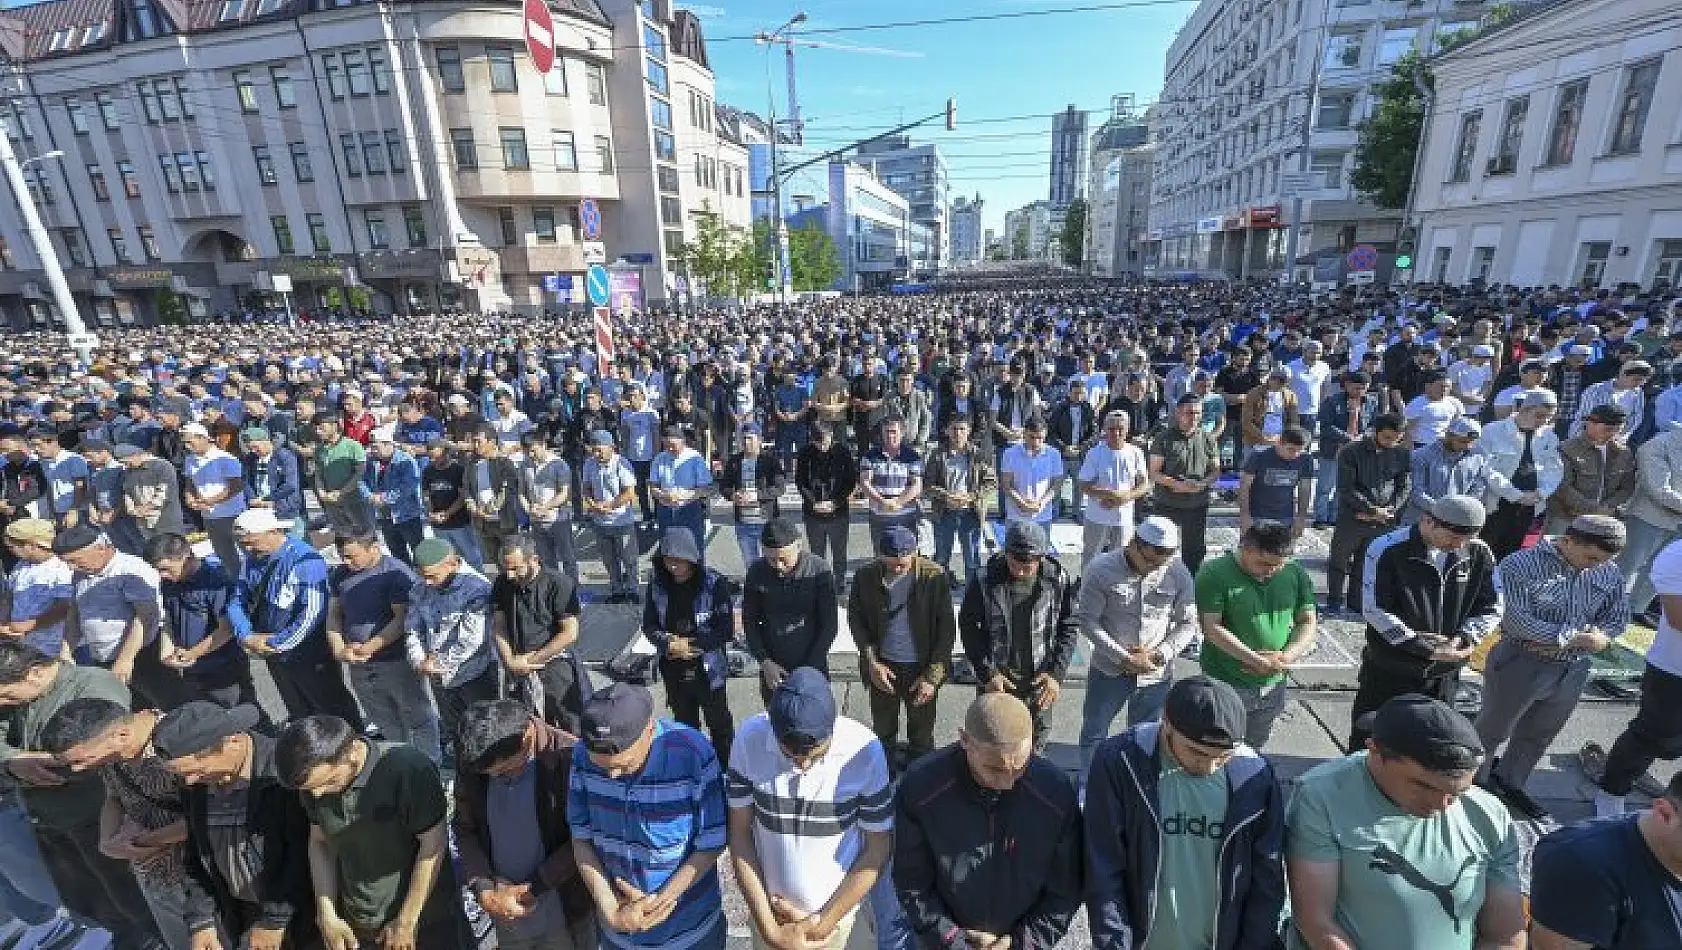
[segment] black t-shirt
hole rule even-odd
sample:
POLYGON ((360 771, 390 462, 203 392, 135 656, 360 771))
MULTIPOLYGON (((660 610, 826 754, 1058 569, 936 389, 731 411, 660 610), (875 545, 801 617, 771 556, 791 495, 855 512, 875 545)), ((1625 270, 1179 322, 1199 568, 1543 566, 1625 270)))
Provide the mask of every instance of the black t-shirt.
MULTIPOLYGON (((1222 368, 1217 374, 1214 387, 1224 396, 1244 395, 1260 383, 1260 374, 1251 366, 1241 370, 1229 365, 1222 368)), ((1235 399, 1227 398, 1227 413, 1229 420, 1236 420, 1241 416, 1242 407, 1235 399)))
POLYGON ((1672 950, 1682 946, 1682 883, 1657 860, 1637 827, 1637 814, 1614 818, 1593 820, 1556 830, 1542 839, 1534 851, 1530 897, 1533 921, 1557 934, 1600 950, 1672 950))
MULTIPOLYGON (((442 465, 429 465, 424 471, 422 477, 422 487, 426 500, 428 511, 434 513, 449 509, 462 497, 465 468, 457 461, 442 465)), ((465 505, 447 520, 434 527, 449 529, 465 527, 470 521, 465 505)))
POLYGON ((493 584, 492 598, 496 609, 503 612, 506 618, 509 642, 517 653, 531 653, 553 640, 562 617, 580 617, 581 607, 576 582, 569 576, 545 569, 527 584, 516 583, 505 574, 499 575, 493 584))

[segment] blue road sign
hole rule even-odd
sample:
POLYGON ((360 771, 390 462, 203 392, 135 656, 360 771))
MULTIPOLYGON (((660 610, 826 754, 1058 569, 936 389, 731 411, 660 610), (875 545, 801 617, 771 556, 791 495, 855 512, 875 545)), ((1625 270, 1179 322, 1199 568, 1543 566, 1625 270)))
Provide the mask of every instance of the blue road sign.
POLYGON ((580 204, 580 217, 584 240, 593 241, 601 240, 601 217, 598 203, 592 198, 584 198, 580 204))
POLYGON ((1378 262, 1378 254, 1376 248, 1370 245, 1359 245, 1349 252, 1346 257, 1346 262, 1350 271, 1368 271, 1376 269, 1378 262))
POLYGON ((587 295, 591 303, 595 306, 608 306, 610 301, 610 281, 608 272, 602 265, 593 264, 588 267, 585 278, 587 295))
POLYGON ((543 276, 542 283, 543 289, 547 292, 555 293, 560 290, 560 276, 552 274, 543 276))

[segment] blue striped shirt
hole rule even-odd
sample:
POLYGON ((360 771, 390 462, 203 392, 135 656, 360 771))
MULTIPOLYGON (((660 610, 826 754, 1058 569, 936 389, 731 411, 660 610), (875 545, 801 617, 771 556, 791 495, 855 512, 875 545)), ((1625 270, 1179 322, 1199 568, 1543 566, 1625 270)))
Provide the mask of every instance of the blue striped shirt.
MULTIPOLYGON (((723 850, 726 844, 726 811, 721 767, 710 743, 697 729, 658 719, 648 759, 639 774, 621 779, 612 778, 592 763, 582 742, 574 748, 567 817, 575 839, 592 843, 609 880, 622 879, 645 894, 657 891, 693 852, 723 850)), ((605 946, 624 948, 658 947, 673 950, 716 945, 723 926, 720 883, 716 870, 710 870, 686 889, 666 922, 646 932, 625 935, 603 925, 600 936, 605 946)))

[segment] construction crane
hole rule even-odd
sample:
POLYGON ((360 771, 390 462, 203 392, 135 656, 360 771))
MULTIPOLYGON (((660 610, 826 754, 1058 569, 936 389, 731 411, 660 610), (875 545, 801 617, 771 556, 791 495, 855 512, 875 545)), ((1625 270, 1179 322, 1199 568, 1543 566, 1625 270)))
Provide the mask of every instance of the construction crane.
POLYGON ((779 44, 784 46, 788 103, 788 115, 785 122, 791 144, 803 145, 803 123, 801 119, 797 93, 795 55, 795 46, 836 51, 905 58, 920 58, 925 54, 881 47, 864 46, 807 39, 795 35, 792 28, 808 19, 804 12, 798 12, 784 26, 773 32, 759 32, 754 37, 755 42, 764 45, 779 44))

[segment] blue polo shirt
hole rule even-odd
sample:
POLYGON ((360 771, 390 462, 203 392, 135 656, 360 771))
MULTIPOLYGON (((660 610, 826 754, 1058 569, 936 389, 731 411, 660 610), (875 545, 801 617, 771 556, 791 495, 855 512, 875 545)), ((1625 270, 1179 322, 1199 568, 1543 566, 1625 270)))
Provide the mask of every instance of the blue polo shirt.
POLYGON ((222 617, 228 618, 233 636, 227 644, 202 657, 185 674, 190 679, 205 678, 228 669, 241 660, 241 640, 252 633, 251 624, 236 594, 234 581, 225 571, 217 557, 206 557, 200 560, 197 570, 181 582, 159 581, 164 616, 168 622, 171 636, 176 646, 183 649, 194 647, 212 635, 222 617))
MULTIPOLYGON (((346 643, 365 643, 390 624, 395 614, 393 607, 410 604, 410 592, 418 582, 417 577, 405 564, 386 554, 373 567, 361 572, 353 572, 344 564, 333 566, 328 582, 332 594, 338 601, 343 617, 343 638, 346 643)), ((394 641, 374 655, 373 662, 405 660, 405 639, 400 630, 394 641)))

